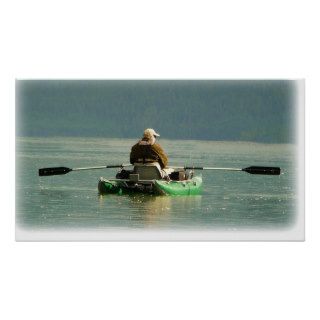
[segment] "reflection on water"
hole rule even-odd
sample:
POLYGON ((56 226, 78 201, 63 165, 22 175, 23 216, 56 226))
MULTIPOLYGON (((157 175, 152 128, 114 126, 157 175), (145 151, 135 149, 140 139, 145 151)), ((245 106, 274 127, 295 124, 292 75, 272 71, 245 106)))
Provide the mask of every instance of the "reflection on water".
POLYGON ((116 200, 121 206, 126 208, 127 211, 126 216, 131 222, 131 226, 142 227, 161 227, 177 225, 184 219, 195 211, 201 209, 201 201, 202 197, 201 195, 191 196, 159 196, 139 194, 133 195, 124 195, 120 196, 116 195, 99 195, 100 209, 102 212, 116 200))

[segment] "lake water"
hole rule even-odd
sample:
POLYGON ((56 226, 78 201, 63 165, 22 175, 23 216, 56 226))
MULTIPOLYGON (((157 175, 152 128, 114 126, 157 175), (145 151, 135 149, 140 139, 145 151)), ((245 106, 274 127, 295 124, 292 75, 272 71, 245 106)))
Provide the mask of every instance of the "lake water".
POLYGON ((168 140, 159 140, 169 157, 169 163, 176 166, 185 165, 244 168, 252 165, 271 166, 280 166, 283 173, 279 176, 254 175, 243 172, 217 171, 197 171, 203 178, 203 191, 201 195, 195 196, 105 195, 98 195, 97 185, 100 177, 110 178, 115 176, 117 169, 108 169, 73 172, 60 176, 38 177, 38 168, 62 166, 73 168, 128 163, 130 148, 137 141, 126 139, 78 138, 63 137, 53 138, 40 138, 18 137, 16 143, 16 225, 19 230, 29 233, 59 231, 69 232, 90 230, 104 233, 121 231, 164 230, 227 230, 280 230, 288 228, 295 223, 297 208, 296 202, 297 198, 296 182, 297 165, 295 161, 296 147, 286 144, 263 144, 243 142, 231 142, 168 140))

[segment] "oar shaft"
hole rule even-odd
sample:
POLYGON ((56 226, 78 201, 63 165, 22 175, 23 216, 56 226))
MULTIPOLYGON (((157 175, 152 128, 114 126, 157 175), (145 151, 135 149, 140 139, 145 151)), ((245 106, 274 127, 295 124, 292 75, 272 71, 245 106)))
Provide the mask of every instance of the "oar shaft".
POLYGON ((85 170, 100 169, 108 168, 108 166, 100 166, 96 167, 89 167, 77 168, 73 168, 72 171, 78 171, 85 170))
MULTIPOLYGON (((187 166, 189 167, 184 167, 184 169, 189 170, 216 170, 233 171, 242 171, 242 169, 236 168, 225 168, 209 167, 195 167, 187 166)), ((182 167, 178 167, 176 168, 180 168, 182 167)), ((174 166, 173 168, 175 168, 174 166)))
POLYGON ((205 170, 216 170, 233 171, 242 171, 242 169, 238 168, 227 168, 211 167, 186 167, 186 169, 205 170))
POLYGON ((251 174, 270 175, 280 175, 281 171, 282 170, 278 167, 271 167, 257 166, 253 166, 245 168, 234 168, 222 167, 224 168, 218 167, 202 167, 190 166, 189 166, 182 167, 170 167, 172 168, 179 169, 183 169, 188 170, 186 169, 193 170, 213 170, 234 171, 243 171, 251 174))
POLYGON ((124 167, 131 166, 131 164, 124 164, 120 165, 112 165, 102 166, 90 167, 74 168, 73 167, 72 171, 89 170, 96 169, 115 168, 119 168, 124 167))
POLYGON ((72 171, 76 171, 89 170, 96 169, 115 168, 121 168, 129 166, 131 166, 131 164, 123 164, 121 165, 115 165, 99 166, 93 167, 73 168, 61 167, 45 168, 39 169, 39 176, 44 176, 59 175, 63 175, 72 171))

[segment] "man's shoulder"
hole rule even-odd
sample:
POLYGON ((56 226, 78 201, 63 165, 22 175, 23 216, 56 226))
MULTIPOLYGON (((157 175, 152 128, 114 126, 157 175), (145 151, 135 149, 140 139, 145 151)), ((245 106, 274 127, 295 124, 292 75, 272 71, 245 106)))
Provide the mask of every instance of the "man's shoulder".
POLYGON ((139 145, 139 141, 133 145, 132 148, 133 149, 138 147, 139 145))
POLYGON ((154 143, 152 146, 154 149, 159 150, 163 150, 160 144, 158 143, 154 143))

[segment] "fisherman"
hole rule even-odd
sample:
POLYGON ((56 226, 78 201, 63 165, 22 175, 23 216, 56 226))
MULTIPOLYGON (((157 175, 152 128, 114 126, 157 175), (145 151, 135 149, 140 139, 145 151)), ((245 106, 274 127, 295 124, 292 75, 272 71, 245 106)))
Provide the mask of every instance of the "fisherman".
POLYGON ((142 139, 132 147, 130 155, 130 164, 139 163, 151 163, 158 162, 162 170, 167 166, 168 162, 168 158, 161 146, 156 142, 156 138, 160 136, 154 129, 149 128, 144 131, 142 139))

